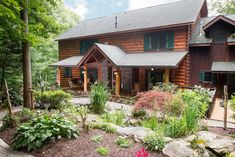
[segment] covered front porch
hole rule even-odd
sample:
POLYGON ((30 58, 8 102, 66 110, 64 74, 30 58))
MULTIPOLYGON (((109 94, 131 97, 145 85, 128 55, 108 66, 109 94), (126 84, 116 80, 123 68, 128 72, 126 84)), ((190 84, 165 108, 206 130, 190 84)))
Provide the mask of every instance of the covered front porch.
POLYGON ((109 45, 95 44, 89 51, 80 61, 77 67, 81 70, 83 82, 83 89, 86 93, 89 89, 89 85, 97 81, 106 83, 115 95, 119 96, 123 94, 126 95, 134 95, 141 91, 146 91, 152 89, 155 84, 164 82, 167 83, 171 81, 170 71, 176 69, 180 63, 184 58, 188 52, 149 52, 127 53, 118 47, 109 45))
POLYGON ((233 95, 235 92, 235 62, 213 62, 212 66, 211 71, 216 77, 215 81, 216 93, 217 97, 218 97, 222 98, 224 95, 224 86, 226 85, 228 88, 228 92, 229 96, 233 95))

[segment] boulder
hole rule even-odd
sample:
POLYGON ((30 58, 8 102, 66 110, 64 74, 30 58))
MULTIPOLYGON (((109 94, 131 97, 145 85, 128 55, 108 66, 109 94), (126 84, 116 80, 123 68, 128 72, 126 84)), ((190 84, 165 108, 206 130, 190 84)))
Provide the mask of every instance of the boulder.
POLYGON ((204 144, 199 144, 197 147, 196 151, 197 151, 200 157, 210 157, 210 155, 206 148, 204 144))
POLYGON ((145 137, 149 135, 154 133, 151 129, 140 127, 127 127, 121 128, 121 127, 117 129, 117 131, 120 135, 125 136, 134 136, 134 138, 136 142, 140 142, 144 140, 145 137))
POLYGON ((216 139, 212 141, 207 144, 207 147, 215 152, 219 155, 223 155, 229 152, 233 152, 235 149, 235 140, 230 138, 225 138, 225 137, 222 139, 216 139))
POLYGON ((125 136, 133 136, 135 131, 136 131, 136 127, 126 127, 122 128, 122 127, 118 129, 117 130, 117 131, 120 135, 125 136))
POLYGON ((173 142, 173 139, 169 137, 163 137, 164 141, 167 143, 173 142))
POLYGON ((146 137, 154 133, 151 129, 141 128, 143 129, 136 130, 134 133, 134 138, 136 142, 143 142, 145 138, 146 137))
POLYGON ((130 119, 129 122, 130 125, 134 126, 138 126, 140 124, 140 120, 138 119, 130 119))
POLYGON ((192 149, 190 147, 190 143, 187 142, 183 140, 178 140, 180 141, 174 141, 166 145, 164 149, 163 150, 163 154, 168 157, 198 157, 198 153, 192 149))
POLYGON ((192 135, 190 136, 189 136, 183 139, 185 140, 183 141, 190 142, 190 143, 197 139, 197 136, 196 135, 192 135))
POLYGON ((223 137, 219 135, 217 135, 217 134, 206 131, 200 131, 202 132, 198 132, 196 135, 198 136, 198 140, 203 140, 206 144, 216 139, 220 139, 223 137))
POLYGON ((230 157, 235 157, 235 151, 234 151, 230 153, 229 156, 230 157))

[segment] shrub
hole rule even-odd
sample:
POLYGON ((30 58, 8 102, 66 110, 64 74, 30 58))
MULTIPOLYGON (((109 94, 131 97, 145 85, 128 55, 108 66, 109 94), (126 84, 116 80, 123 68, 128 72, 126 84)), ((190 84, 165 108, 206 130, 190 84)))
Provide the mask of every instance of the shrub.
POLYGON ((164 128, 164 132, 166 136, 172 137, 174 138, 179 137, 185 135, 187 130, 185 129, 187 129, 186 122, 184 121, 185 119, 181 117, 179 118, 172 117, 169 122, 169 124, 166 124, 164 128))
POLYGON ((141 118, 142 119, 147 115, 146 110, 142 109, 134 109, 132 112, 132 116, 136 118, 141 118))
POLYGON ((142 148, 135 153, 135 157, 148 157, 148 153, 145 149, 144 147, 142 148))
POLYGON ((200 115, 198 106, 194 105, 190 106, 187 106, 184 111, 183 116, 185 123, 186 121, 187 132, 191 133, 197 130, 199 126, 198 122, 199 124, 200 115))
POLYGON ((182 136, 195 132, 199 127, 199 121, 200 117, 199 110, 197 106, 193 105, 194 106, 186 106, 186 107, 183 113, 179 118, 173 117, 170 120, 168 125, 167 123, 164 129, 164 133, 165 131, 166 136, 174 137, 174 138, 182 136))
POLYGON ((101 83, 96 83, 98 84, 94 84, 91 86, 90 99, 93 111, 98 114, 100 114, 104 112, 105 106, 106 103, 110 95, 110 93, 108 89, 105 85, 101 83))
POLYGON ((116 144, 123 148, 128 148, 132 146, 132 142, 129 140, 127 139, 129 138, 125 137, 120 136, 116 139, 115 143, 116 141, 116 144))
POLYGON ((77 138, 78 134, 79 134, 75 127, 75 125, 71 122, 65 119, 64 117, 57 115, 47 116, 49 115, 44 115, 38 117, 34 119, 28 123, 23 124, 17 129, 16 133, 13 138, 13 148, 16 149, 23 148, 27 148, 28 150, 29 151, 34 150, 41 147, 43 143, 47 140, 51 138, 57 138, 62 137, 69 138, 73 137, 77 138))
POLYGON ((22 122, 26 122, 36 117, 36 115, 37 115, 35 111, 27 108, 23 108, 20 113, 20 115, 19 115, 21 119, 19 120, 22 122))
POLYGON ((83 130, 86 132, 88 132, 88 127, 86 123, 86 122, 88 115, 88 110, 87 106, 81 106, 78 108, 78 112, 80 116, 81 117, 83 130))
POLYGON ((144 143, 146 147, 146 149, 147 149, 151 151, 162 151, 162 150, 165 146, 166 143, 162 135, 158 134, 153 134, 148 136, 144 139, 144 143))
POLYGON ((181 95, 180 94, 176 94, 174 95, 173 95, 172 99, 166 102, 163 108, 163 112, 166 114, 169 114, 171 116, 179 116, 183 111, 185 107, 185 104, 181 95))
POLYGON ((90 126, 94 129, 99 129, 108 133, 115 133, 118 131, 114 128, 110 126, 112 125, 106 124, 100 123, 102 124, 94 124, 90 126))
POLYGON ((102 156, 107 156, 109 153, 109 149, 106 147, 98 147, 96 150, 96 152, 102 156))
POLYGON ((116 125, 120 125, 120 126, 124 124, 125 118, 125 113, 122 111, 116 111, 116 112, 112 114, 108 113, 103 114, 101 117, 105 122, 112 123, 116 125))
POLYGON ((161 110, 165 103, 171 99, 172 99, 172 94, 168 92, 164 92, 156 91, 152 90, 152 91, 138 93, 137 96, 137 100, 134 107, 136 108, 134 109, 148 109, 161 110))
POLYGON ((158 84, 158 85, 153 87, 153 89, 157 91, 168 92, 172 93, 176 91, 177 89, 177 85, 170 83, 160 83, 162 84, 158 84))
MULTIPOLYGON (((232 110, 235 112, 235 95, 231 96, 231 97, 230 101, 232 110)), ((233 118, 235 118, 235 115, 233 115, 233 118)))
POLYGON ((61 90, 56 90, 58 91, 50 91, 40 92, 36 92, 35 91, 34 96, 36 103, 36 107, 42 108, 57 109, 61 109, 67 102, 68 104, 69 99, 71 99, 71 95, 61 90))
POLYGON ((91 141, 96 143, 100 143, 103 139, 104 138, 100 135, 96 135, 96 136, 91 137, 91 141))
POLYGON ((151 117, 151 118, 144 120, 141 122, 141 125, 146 128, 151 128, 149 129, 155 130, 158 126, 158 122, 156 117, 151 117))
POLYGON ((16 127, 19 122, 19 120, 16 116, 12 115, 10 116, 9 114, 5 114, 2 120, 2 124, 3 123, 1 127, 1 131, 2 130, 9 128, 13 128, 16 127))
POLYGON ((207 111, 210 101, 210 97, 209 93, 206 93, 207 90, 203 88, 199 88, 201 89, 189 90, 187 90, 179 91, 182 96, 183 100, 187 106, 193 106, 193 105, 197 106, 199 110, 199 114, 201 118, 204 117, 207 111))

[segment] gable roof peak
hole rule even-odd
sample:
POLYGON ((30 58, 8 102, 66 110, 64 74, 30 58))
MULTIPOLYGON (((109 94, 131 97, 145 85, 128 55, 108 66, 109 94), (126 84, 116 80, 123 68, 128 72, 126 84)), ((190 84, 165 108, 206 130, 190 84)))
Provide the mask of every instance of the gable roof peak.
POLYGON ((175 2, 143 8, 119 13, 108 16, 103 17, 84 21, 82 21, 76 26, 72 28, 66 32, 60 35, 56 40, 62 40, 87 37, 102 35, 106 34, 126 32, 158 28, 175 26, 176 25, 187 25, 195 22, 202 7, 206 0, 181 0, 175 2), (118 27, 116 28, 114 27, 115 17, 116 15, 118 18, 118 27))

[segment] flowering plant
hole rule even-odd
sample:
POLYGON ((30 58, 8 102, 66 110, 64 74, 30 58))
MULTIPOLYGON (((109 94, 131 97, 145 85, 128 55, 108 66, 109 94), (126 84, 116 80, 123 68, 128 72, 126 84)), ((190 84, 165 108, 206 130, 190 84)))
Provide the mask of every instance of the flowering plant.
POLYGON ((142 148, 135 153, 135 157, 148 157, 148 153, 143 146, 142 148))

